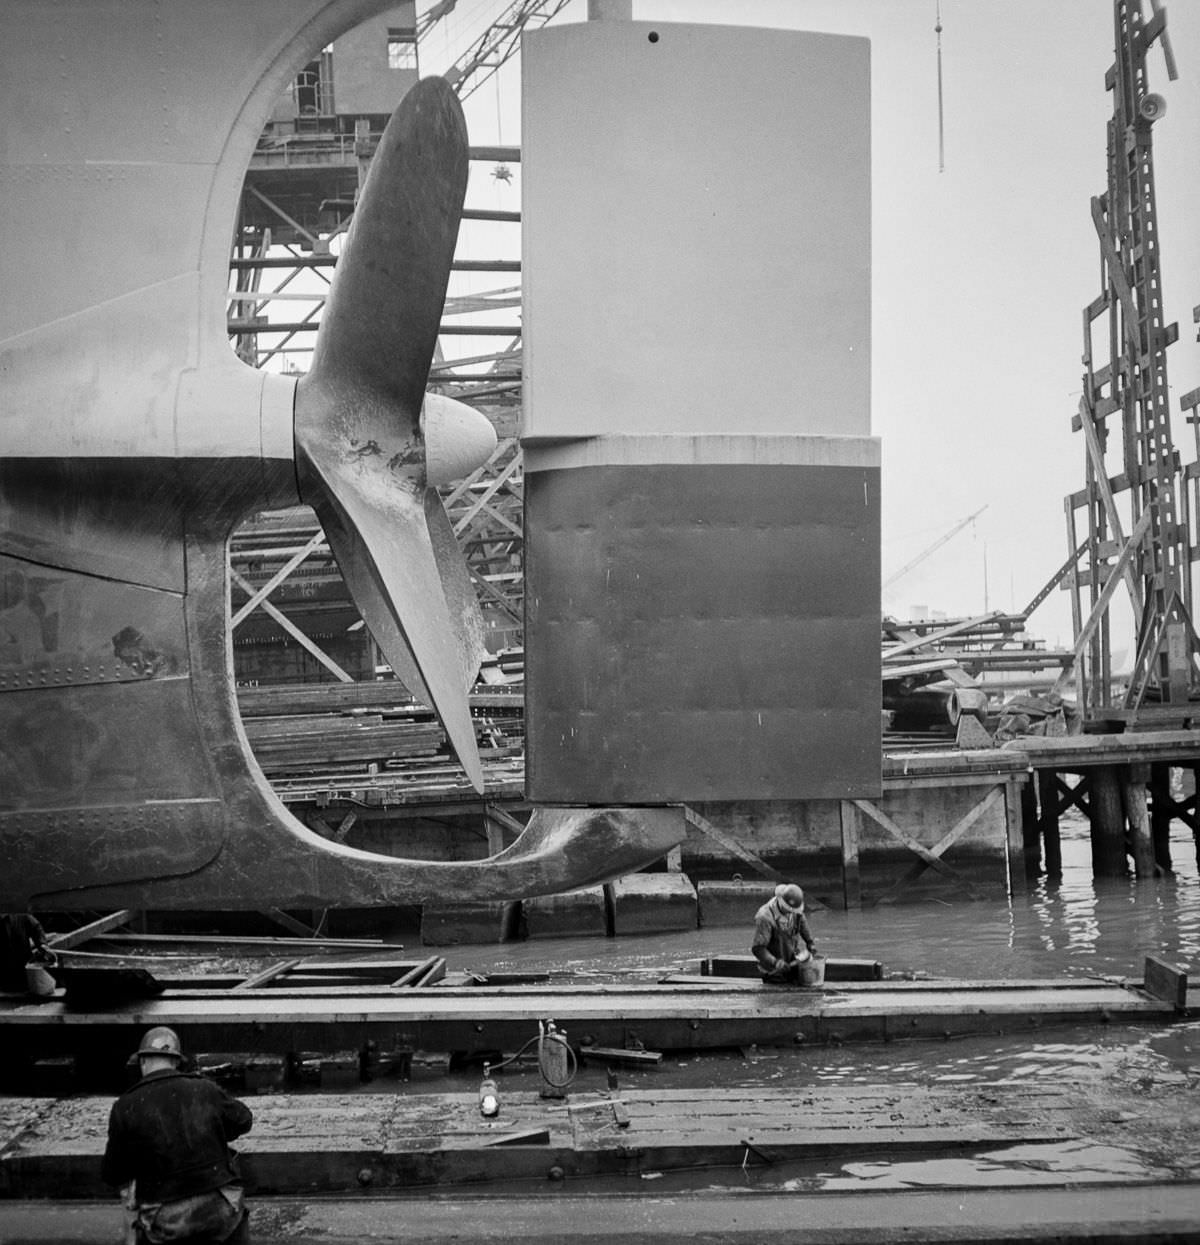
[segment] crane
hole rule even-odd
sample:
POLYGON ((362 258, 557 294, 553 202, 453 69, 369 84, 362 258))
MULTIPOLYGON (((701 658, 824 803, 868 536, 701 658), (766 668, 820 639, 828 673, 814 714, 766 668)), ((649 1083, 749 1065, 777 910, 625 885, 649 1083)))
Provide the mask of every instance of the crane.
POLYGON ((490 25, 483 35, 443 73, 460 98, 464 100, 498 70, 518 49, 521 35, 527 27, 545 25, 565 6, 568 0, 513 0, 490 25))
POLYGON ((960 520, 930 545, 924 549, 897 571, 884 581, 882 587, 885 589, 891 586, 950 540, 960 531, 975 520, 987 507, 986 503, 980 509, 960 520))

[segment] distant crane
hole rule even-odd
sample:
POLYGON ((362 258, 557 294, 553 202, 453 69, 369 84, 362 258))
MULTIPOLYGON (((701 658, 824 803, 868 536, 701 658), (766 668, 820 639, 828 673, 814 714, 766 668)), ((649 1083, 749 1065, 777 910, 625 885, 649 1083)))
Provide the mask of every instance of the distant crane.
MULTIPOLYGON (((546 24, 565 6, 568 0, 512 0, 468 50, 463 53, 443 74, 463 101, 495 73, 519 48, 521 35, 527 27, 536 27, 546 24)), ((429 11, 428 17, 443 6, 438 5, 429 11)))
POLYGON ((986 504, 977 511, 960 520, 946 532, 883 582, 882 588, 887 589, 931 555, 951 539, 960 531, 975 520, 987 508, 986 504))

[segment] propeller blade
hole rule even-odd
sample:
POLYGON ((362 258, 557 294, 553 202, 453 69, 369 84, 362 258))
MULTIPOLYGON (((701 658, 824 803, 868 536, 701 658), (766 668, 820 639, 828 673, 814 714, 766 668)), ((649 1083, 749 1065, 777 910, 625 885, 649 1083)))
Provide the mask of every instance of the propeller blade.
POLYGON ((467 131, 460 104, 443 78, 433 77, 420 80, 405 96, 382 135, 355 210, 353 225, 339 260, 315 347, 310 373, 331 382, 339 378, 376 393, 389 406, 395 429, 416 437, 421 404, 437 340, 468 177, 467 131))
POLYGON ((484 638, 485 628, 475 588, 456 536, 439 494, 431 487, 425 494, 425 516, 434 555, 464 665, 465 688, 473 687, 487 651, 484 638))
POLYGON ((399 677, 436 711, 475 789, 484 788, 467 693, 481 658, 483 623, 467 572, 436 492, 429 486, 421 410, 445 298, 467 178, 467 133, 458 100, 443 79, 429 78, 412 87, 389 122, 374 157, 324 311, 310 372, 297 385, 295 420, 297 474, 302 498, 315 509, 362 617, 399 677))
POLYGON ((467 694, 462 620, 456 618, 443 586, 442 573, 426 514, 429 492, 438 511, 442 503, 432 489, 420 495, 397 486, 388 476, 330 456, 316 457, 310 454, 301 461, 303 495, 310 497, 362 617, 394 669, 404 670, 410 653, 429 705, 435 709, 472 785, 482 794, 483 776, 467 694))

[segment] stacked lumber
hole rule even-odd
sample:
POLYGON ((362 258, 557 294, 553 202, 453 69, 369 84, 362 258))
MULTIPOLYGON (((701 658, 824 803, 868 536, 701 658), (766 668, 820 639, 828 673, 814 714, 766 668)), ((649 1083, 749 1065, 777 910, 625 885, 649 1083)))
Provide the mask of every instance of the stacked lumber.
POLYGON ((433 757, 447 743, 445 734, 438 722, 386 721, 379 717, 365 720, 350 716, 325 715, 319 718, 307 715, 296 719, 259 719, 247 733, 257 761, 267 775, 312 772, 343 764, 381 764, 403 759, 433 757))
POLYGON ((971 618, 946 618, 900 621, 886 616, 883 621, 881 653, 885 751, 989 746, 999 721, 1004 697, 1050 686, 1073 661, 1073 653, 1049 649, 1025 633, 1026 615, 994 611, 971 618))
MULTIPOLYGON (((292 803, 349 795, 375 806, 473 797, 475 793, 461 767, 449 750, 446 735, 431 709, 416 701, 396 679, 365 683, 324 683, 238 689, 238 700, 246 736, 257 761, 283 799, 292 803)), ((520 796, 523 792, 524 700, 520 690, 486 690, 470 697, 488 795, 520 796)))

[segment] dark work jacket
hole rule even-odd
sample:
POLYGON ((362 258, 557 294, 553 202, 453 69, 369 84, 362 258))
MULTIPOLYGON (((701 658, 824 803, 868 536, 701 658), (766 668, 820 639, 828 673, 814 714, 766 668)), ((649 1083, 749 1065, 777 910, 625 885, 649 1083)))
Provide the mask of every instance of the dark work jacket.
POLYGON ((171 1201, 214 1190, 238 1180, 227 1143, 251 1130, 252 1114, 245 1105, 202 1076, 169 1069, 151 1072, 117 1099, 110 1112, 108 1140, 101 1171, 104 1182, 117 1187, 136 1179, 136 1194, 139 1204, 171 1201))
POLYGON ((0 988, 9 991, 24 991, 26 987, 25 967, 36 948, 42 946, 46 940, 42 927, 34 916, 27 914, 0 914, 0 988))
POLYGON ((789 961, 797 956, 802 941, 811 952, 814 945, 814 940, 804 912, 790 913, 782 909, 773 899, 757 910, 751 950, 755 952, 764 946, 776 960, 789 961))

